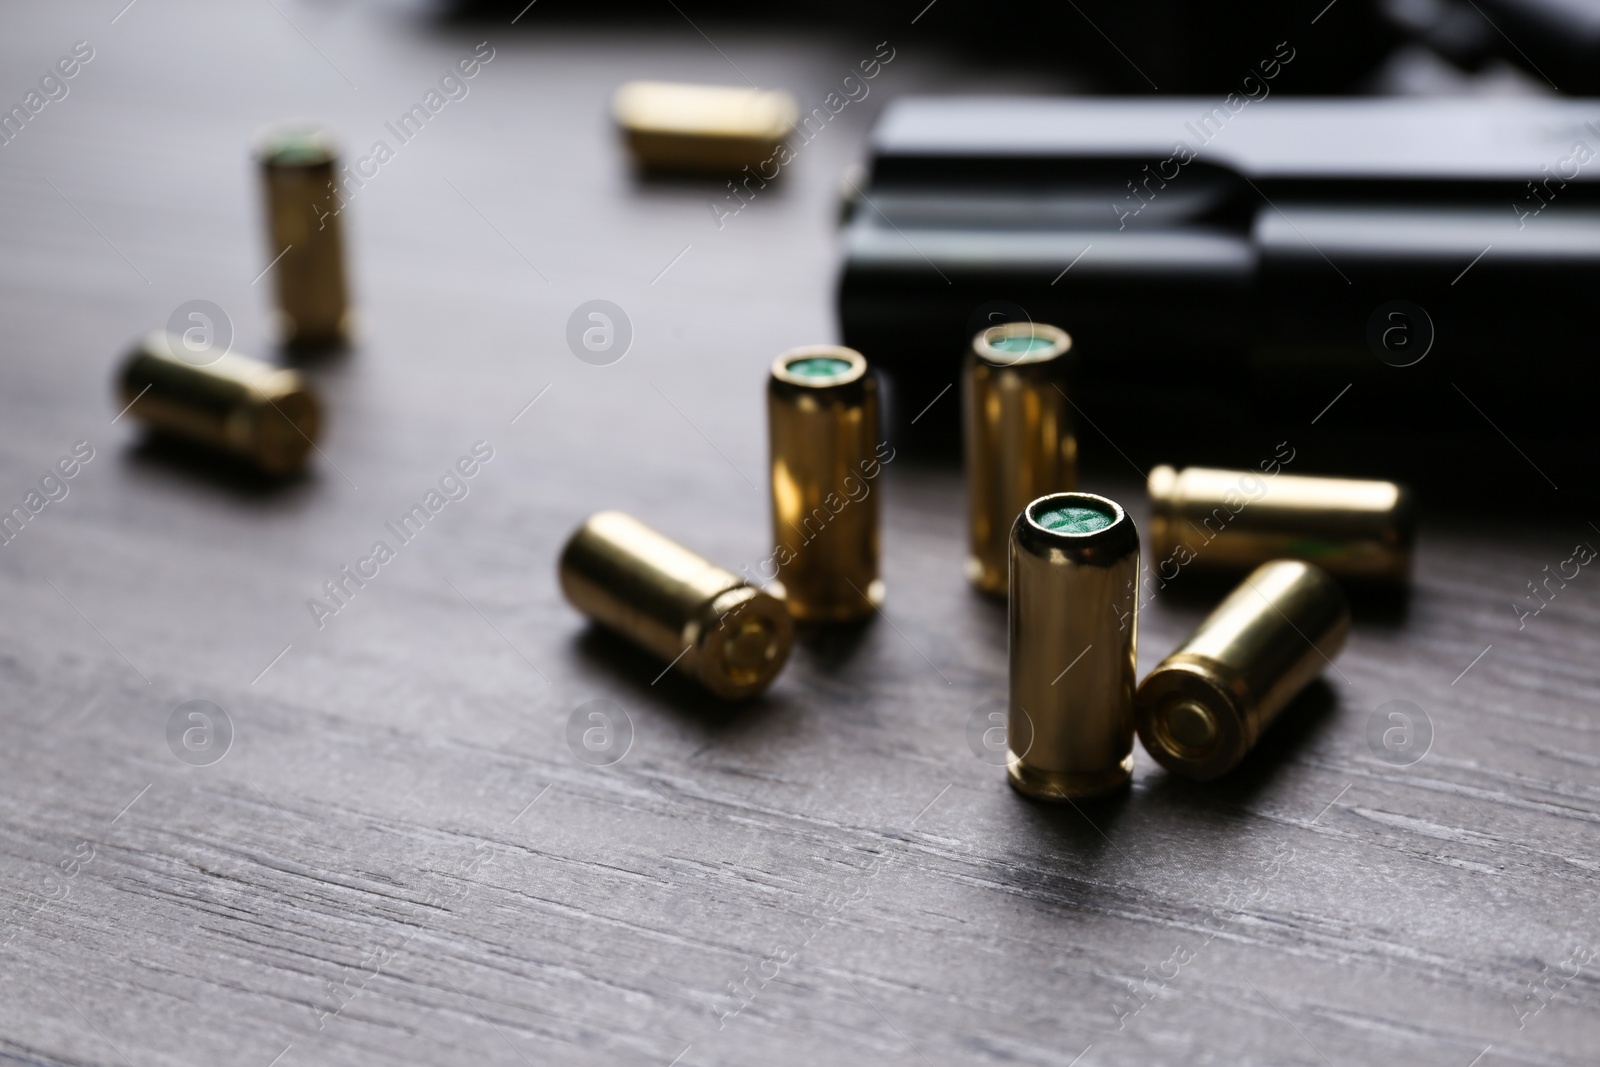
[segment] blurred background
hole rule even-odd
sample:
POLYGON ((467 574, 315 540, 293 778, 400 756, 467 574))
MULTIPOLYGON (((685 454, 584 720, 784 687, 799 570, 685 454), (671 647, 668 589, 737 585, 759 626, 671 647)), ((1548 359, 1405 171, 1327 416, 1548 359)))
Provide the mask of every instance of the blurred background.
MULTIPOLYGON (((455 374, 487 351, 556 343, 570 309, 596 295, 617 301, 636 321, 641 358, 668 358, 653 342, 670 338, 704 362, 730 344, 718 299, 742 301, 740 345, 754 368, 792 342, 839 337, 845 179, 871 189, 870 129, 893 98, 929 94, 1037 94, 1078 97, 1193 95, 1211 105, 1285 44, 1295 56, 1271 85, 1273 97, 1549 99, 1588 92, 1600 64, 1600 5, 1569 0, 1336 0, 1332 3, 975 4, 952 0, 906 4, 568 3, 273 0, 222 10, 136 0, 107 16, 87 3, 13 14, 4 49, 21 98, 34 74, 81 39, 96 55, 0 157, 15 257, 11 315, 73 319, 82 374, 100 375, 98 360, 190 298, 214 300, 232 319, 242 352, 273 349, 261 214, 248 155, 258 128, 290 115, 327 121, 355 160, 424 94, 445 67, 484 41, 498 58, 343 211, 363 339, 402 338, 457 354, 406 373, 452 377, 445 391, 490 389, 489 378, 455 374), (880 44, 896 58, 737 220, 717 219, 729 193, 724 178, 650 175, 632 167, 607 113, 610 95, 625 80, 643 78, 786 89, 809 111, 880 44), (755 308, 776 300, 810 328, 779 330, 755 308), (712 302, 690 305, 668 294, 688 276, 707 284, 712 302), (63 273, 81 276, 97 297, 88 303, 54 283, 63 273), (447 245, 470 252, 446 261, 429 250, 447 245)), ((1462 393, 1475 399, 1509 390, 1508 402, 1476 414, 1449 390, 1448 346, 1414 374, 1428 389, 1362 388, 1310 433, 1328 433, 1329 468, 1414 477, 1417 454, 1447 441, 1478 481, 1520 465, 1491 425, 1577 482, 1593 457, 1577 427, 1591 379, 1575 302, 1587 291, 1595 256, 1587 251, 1551 277, 1550 261, 1469 296, 1470 305, 1539 352, 1476 351, 1462 393), (1509 367, 1522 354, 1540 380, 1565 380, 1566 388, 1544 388, 1509 367)), ((1124 434, 1165 450, 1188 391, 1166 389, 1169 405, 1152 415, 1163 388, 1124 381, 1102 399, 1124 434)), ((946 380, 907 372, 894 418, 920 453, 953 456, 953 415, 935 412, 917 434, 908 419, 946 380)), ((1278 385, 1240 410, 1213 407, 1218 463, 1261 451, 1256 439, 1228 443, 1225 428, 1286 400, 1278 385)), ((377 369, 337 362, 323 368, 328 384, 377 369)), ((1012 297, 1004 283, 960 297, 964 303, 1012 297)), ((1329 377, 1292 398, 1300 406, 1325 394, 1329 377)), ((1589 199, 1588 187, 1564 192, 1563 209, 1589 199)), ((1445 334, 1453 317, 1426 300, 1445 334)), ((1270 318, 1270 304, 1238 313, 1270 318)), ((1565 507, 1544 496, 1526 505, 1565 507)))
MULTIPOLYGON (((1583 0, 1338 0, 1333 3, 1225 3, 1164 0, 1134 6, 1094 0, 1057 4, 937 0, 933 3, 769 3, 757 10, 738 2, 695 3, 688 8, 645 0, 605 5, 606 16, 672 31, 688 15, 724 24, 764 26, 781 33, 830 29, 888 34, 913 25, 916 39, 997 78, 1024 72, 1052 80, 1060 90, 1088 93, 1226 94, 1280 40, 1315 25, 1316 46, 1281 89, 1290 94, 1489 93, 1562 91, 1579 96, 1595 92, 1600 44, 1600 8, 1583 0)), ((491 0, 443 0, 432 9, 444 18, 466 21, 518 14, 527 5, 491 0)), ((596 6, 570 0, 540 0, 540 18, 577 25, 596 19, 596 6)))

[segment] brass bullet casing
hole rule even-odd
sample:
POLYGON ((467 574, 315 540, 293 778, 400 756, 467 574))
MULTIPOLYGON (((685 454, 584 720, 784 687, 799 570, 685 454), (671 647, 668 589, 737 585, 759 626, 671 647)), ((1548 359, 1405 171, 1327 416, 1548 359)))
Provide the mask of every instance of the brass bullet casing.
POLYGON ((224 354, 198 366, 177 354, 186 350, 181 340, 161 330, 148 335, 126 359, 117 378, 119 402, 127 412, 158 431, 208 445, 247 459, 267 474, 284 477, 301 469, 320 432, 320 404, 299 373, 236 354, 224 354))
POLYGON ((795 348, 779 356, 772 365, 767 391, 773 527, 777 579, 770 588, 785 598, 792 616, 801 622, 844 622, 871 614, 884 600, 884 586, 879 577, 879 498, 870 483, 881 468, 874 449, 879 427, 877 384, 861 354, 846 347, 822 345, 795 348))
POLYGON ((1174 774, 1200 781, 1215 779, 1237 765, 1281 710, 1342 651, 1350 626, 1350 611, 1345 595, 1333 578, 1318 566, 1297 560, 1276 560, 1257 567, 1140 686, 1134 701, 1139 738, 1150 755, 1174 774))
POLYGON ((1073 492, 1048 495, 1029 503, 1016 518, 1010 535, 1008 778, 1017 791, 1047 801, 1072 799, 1111 792, 1131 781, 1138 603, 1139 537, 1132 519, 1115 502, 1093 494, 1073 492))
POLYGON ((726 700, 747 698, 762 692, 783 667, 793 641, 793 625, 784 603, 620 511, 603 511, 592 516, 575 531, 561 553, 558 568, 560 586, 571 604, 590 618, 624 636, 726 700))
POLYGON ((748 88, 647 81, 633 81, 620 86, 612 98, 613 115, 637 164, 654 169, 725 174, 771 159, 798 119, 799 109, 791 93, 748 88))
POLYGON ((1077 485, 1077 443, 1069 402, 1065 392, 1065 359, 1072 342, 1068 334, 1053 325, 1013 322, 982 330, 973 339, 963 370, 964 445, 970 528, 970 553, 966 566, 967 576, 981 591, 998 596, 1006 594, 1009 539, 1013 522, 1028 503, 1044 495, 1074 490, 1077 485))
POLYGON ((273 127, 261 136, 257 151, 265 189, 268 230, 268 259, 274 279, 282 339, 287 346, 308 348, 340 346, 350 340, 352 315, 349 305, 340 211, 344 201, 336 187, 337 148, 329 132, 313 124, 296 120, 273 127))
POLYGON ((1167 465, 1152 469, 1147 484, 1152 503, 1151 529, 1152 551, 1159 559, 1198 569, 1243 571, 1276 558, 1304 559, 1339 577, 1405 584, 1409 579, 1415 530, 1414 511, 1410 491, 1393 482, 1191 467, 1178 471, 1167 465))

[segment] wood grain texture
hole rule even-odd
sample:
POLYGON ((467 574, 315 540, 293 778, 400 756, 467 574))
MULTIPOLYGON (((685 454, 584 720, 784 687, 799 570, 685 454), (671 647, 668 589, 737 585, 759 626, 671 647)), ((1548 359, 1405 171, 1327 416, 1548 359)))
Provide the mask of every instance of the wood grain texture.
MULTIPOLYGON (((739 710, 716 707, 658 665, 586 626, 558 597, 553 562, 564 536, 590 510, 619 506, 736 569, 767 556, 762 382, 773 352, 831 337, 836 184, 885 96, 972 81, 906 35, 868 100, 847 110, 751 205, 719 230, 707 206, 716 186, 632 178, 604 117, 611 88, 634 75, 781 85, 814 102, 877 42, 706 29, 632 35, 573 27, 433 25, 398 7, 294 3, 232 7, 145 0, 111 21, 119 4, 13 10, 0 17, 7 101, 82 38, 97 55, 0 157, 0 303, 6 324, 0 502, 9 508, 79 439, 96 449, 85 469, 0 555, 7 606, 0 643, 0 1061, 23 1064, 680 1063, 1364 1064, 1592 1064, 1600 1030, 1595 963, 1562 965, 1600 942, 1597 900, 1599 578, 1586 569, 1520 631, 1510 602, 1595 531, 1576 521, 1427 519, 1409 603, 1362 611, 1345 656, 1237 776, 1212 789, 1171 781, 1140 751, 1134 790, 1120 801, 1056 810, 1022 802, 966 745, 969 712, 1005 691, 1004 611, 967 590, 958 473, 898 456, 884 475, 886 616, 848 632, 810 634, 767 697, 739 710), (243 352, 269 350, 258 191, 246 154, 256 126, 285 114, 319 114, 361 149, 484 38, 496 57, 355 199, 346 218, 367 337, 350 357, 310 367, 329 405, 329 431, 311 477, 273 490, 141 439, 109 402, 109 369, 128 343, 188 299, 213 299, 231 314, 243 352), (319 631, 304 605, 480 439, 496 450, 469 488, 319 631), (565 349, 567 315, 593 297, 623 305, 636 331, 626 359, 592 368, 565 349), (164 736, 173 708, 196 698, 225 707, 237 733, 227 757, 206 768, 179 763, 164 736), (1387 765, 1367 745, 1368 716, 1392 699, 1414 700, 1432 717, 1433 749, 1410 768, 1387 765), (588 767, 565 743, 572 709, 601 697, 628 711, 634 742, 620 763, 588 767)), ((1141 668, 1148 671, 1208 609, 1212 592, 1173 588, 1142 616, 1141 668)), ((1084 435, 1089 484, 1145 515, 1139 478, 1102 437, 1084 435)))

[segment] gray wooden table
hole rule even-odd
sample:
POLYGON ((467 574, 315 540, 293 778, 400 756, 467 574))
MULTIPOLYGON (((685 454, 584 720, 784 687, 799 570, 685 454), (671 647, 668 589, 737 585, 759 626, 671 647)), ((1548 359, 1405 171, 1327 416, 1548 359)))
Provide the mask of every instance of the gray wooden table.
MULTIPOLYGON (((1239 776, 1213 789, 1174 783, 1139 752, 1135 788, 1121 801, 1056 810, 1022 802, 967 745, 970 713, 1005 692, 1004 612, 965 587, 958 472, 897 457, 885 473, 886 615, 854 632, 810 635, 765 699, 718 709, 660 667, 588 628, 558 597, 553 560, 568 531, 590 510, 619 506, 735 568, 766 558, 764 371, 778 350, 831 337, 838 179, 889 94, 970 84, 1038 90, 1051 82, 953 71, 907 31, 869 98, 847 109, 767 191, 719 229, 706 183, 643 183, 631 176, 604 116, 609 92, 628 76, 757 81, 817 102, 877 40, 695 28, 610 32, 567 25, 432 24, 401 5, 96 1, 0 14, 0 103, 11 106, 80 40, 94 55, 0 152, 0 304, 4 317, 0 506, 16 506, 79 441, 93 454, 0 552, 6 606, 0 649, 0 1061, 27 1064, 681 1063, 1371 1064, 1595 1063, 1596 1052, 1599 591, 1588 567, 1520 630, 1511 602, 1597 532, 1579 521, 1425 521, 1413 595, 1403 613, 1364 613, 1338 668, 1239 776), (110 367, 133 338, 196 298, 225 308, 243 351, 270 352, 269 292, 250 138, 261 123, 296 113, 328 118, 358 152, 485 39, 495 58, 363 187, 346 214, 366 335, 356 352, 312 367, 331 416, 311 477, 274 490, 142 440, 110 400, 110 367), (319 629, 306 605, 478 441, 494 449, 471 486, 319 629), (624 307, 635 334, 626 358, 603 368, 578 361, 563 340, 568 315, 597 297, 624 307), (620 706, 627 753, 606 766, 583 763, 566 741, 573 710, 594 699, 620 706), (1427 754, 1401 767, 1368 741, 1373 714, 1393 699, 1414 702, 1432 725, 1427 754), (216 704, 232 734, 225 755, 177 757, 168 729, 188 701, 216 704)), ((1143 614, 1141 667, 1151 667, 1207 609, 1204 598, 1160 596, 1143 614)), ((1145 514, 1139 479, 1103 441, 1086 437, 1087 483, 1145 514)))

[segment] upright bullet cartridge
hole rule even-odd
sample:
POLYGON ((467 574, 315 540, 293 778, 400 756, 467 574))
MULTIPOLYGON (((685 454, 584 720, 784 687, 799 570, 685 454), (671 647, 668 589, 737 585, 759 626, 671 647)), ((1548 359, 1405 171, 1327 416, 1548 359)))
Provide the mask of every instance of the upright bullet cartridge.
POLYGON ((265 190, 269 240, 267 254, 274 280, 283 342, 292 347, 332 347, 348 342, 351 330, 340 213, 345 193, 336 186, 337 149, 329 133, 313 125, 299 122, 277 126, 263 135, 257 152, 265 190))
POLYGON ((1001 596, 1007 590, 1007 556, 1011 525, 1027 503, 1047 494, 1074 490, 1077 482, 1077 446, 1070 405, 1065 392, 1064 357, 1072 345, 1070 337, 1057 327, 1029 322, 1012 322, 982 330, 973 339, 963 370, 964 446, 969 512, 970 553, 966 567, 969 579, 983 592, 1001 596))
POLYGON ((1184 568, 1242 571, 1276 558, 1302 558, 1339 577, 1405 583, 1409 579, 1415 523, 1410 493, 1393 482, 1190 467, 1179 471, 1160 465, 1151 471, 1147 483, 1152 504, 1151 527, 1152 551, 1165 567, 1184 568))
POLYGON ((884 586, 879 577, 879 500, 870 483, 881 467, 875 447, 879 425, 877 386, 862 355, 849 348, 824 345, 792 349, 772 364, 767 394, 770 448, 773 537, 777 547, 775 593, 784 596, 796 621, 841 623, 871 614, 884 598, 884 586))
POLYGON ((1072 799, 1114 791, 1131 780, 1138 602, 1139 542, 1134 522, 1117 503, 1088 493, 1060 493, 1035 499, 1016 517, 1010 536, 1009 605, 1010 682, 1008 726, 1008 778, 1024 794, 1046 800, 1072 799))
POLYGON ((1348 602, 1336 582, 1318 566, 1295 560, 1278 560, 1258 566, 1177 649, 1146 677, 1136 693, 1135 706, 1139 736, 1148 753, 1172 773, 1199 781, 1214 779, 1236 766, 1287 704, 1340 653, 1351 623, 1348 602))
POLYGON ((158 430, 220 449, 247 459, 269 475, 282 476, 301 469, 320 432, 320 408, 314 394, 297 373, 236 354, 224 354, 198 366, 177 354, 186 350, 181 339, 160 330, 147 336, 126 359, 117 377, 120 403, 131 415, 158 430))
POLYGON ((762 692, 783 667, 793 641, 793 625, 784 603, 620 511, 604 511, 591 516, 569 539, 559 559, 558 576, 564 594, 577 610, 627 638, 724 699, 743 699, 762 692))

